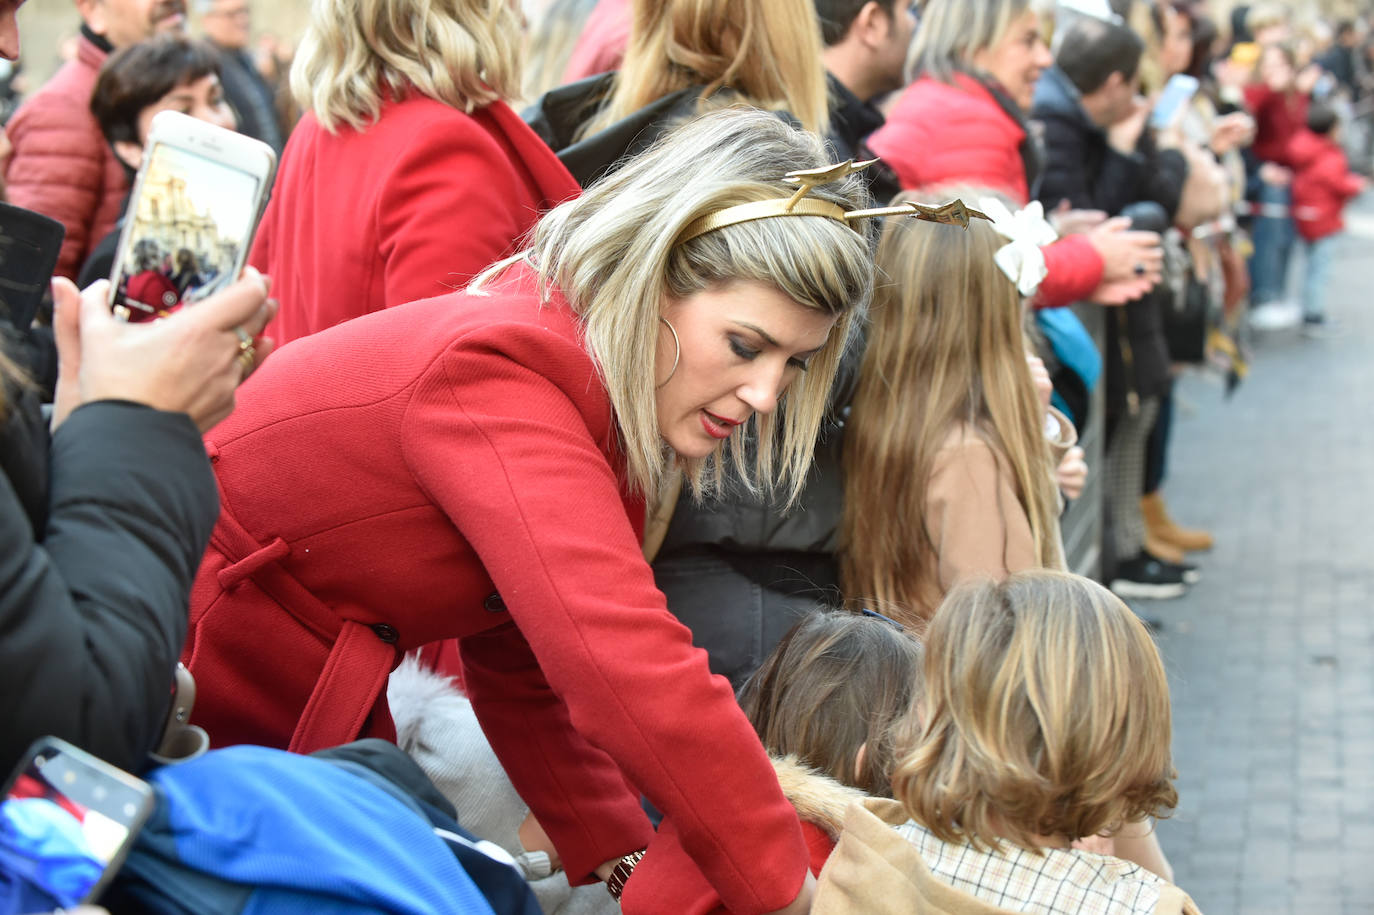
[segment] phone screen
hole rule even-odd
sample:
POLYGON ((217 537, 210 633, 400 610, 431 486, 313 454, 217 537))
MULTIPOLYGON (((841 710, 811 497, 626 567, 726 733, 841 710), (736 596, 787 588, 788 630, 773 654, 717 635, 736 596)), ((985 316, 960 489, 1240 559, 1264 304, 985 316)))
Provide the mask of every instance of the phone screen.
POLYGON ((137 781, 115 778, 58 749, 46 747, 35 753, 13 782, 0 806, 0 897, 18 903, 14 911, 48 911, 89 901, 111 863, 122 857, 134 829, 140 826, 148 811, 149 789, 137 781))
POLYGON ((1183 74, 1175 74, 1166 84, 1151 115, 1151 125, 1158 129, 1166 129, 1174 124, 1183 106, 1189 102, 1198 89, 1199 83, 1197 79, 1183 74))
POLYGON ((157 142, 151 150, 138 195, 128 213, 122 260, 116 268, 114 305, 126 308, 129 321, 146 321, 167 315, 203 299, 234 280, 245 259, 247 245, 257 218, 259 176, 177 146, 157 142))

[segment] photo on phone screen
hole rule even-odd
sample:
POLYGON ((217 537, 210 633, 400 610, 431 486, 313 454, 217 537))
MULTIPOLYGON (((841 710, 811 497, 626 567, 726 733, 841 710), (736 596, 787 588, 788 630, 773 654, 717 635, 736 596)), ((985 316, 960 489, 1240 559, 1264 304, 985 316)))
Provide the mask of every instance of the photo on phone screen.
POLYGON ((151 810, 152 794, 147 784, 51 737, 36 747, 10 784, 0 807, 0 898, 7 903, 6 911, 44 912, 93 900, 119 863, 151 810))
POLYGON ((115 277, 113 305, 126 307, 129 321, 150 321, 201 300, 234 281, 242 267, 259 212, 261 177, 185 148, 160 142, 153 144, 135 201, 131 206, 115 277))

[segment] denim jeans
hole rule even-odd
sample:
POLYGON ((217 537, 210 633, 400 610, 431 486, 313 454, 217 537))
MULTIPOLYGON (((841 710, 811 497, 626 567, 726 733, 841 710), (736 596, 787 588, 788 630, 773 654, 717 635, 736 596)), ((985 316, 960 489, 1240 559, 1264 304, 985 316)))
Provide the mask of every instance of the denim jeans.
MULTIPOLYGON (((1252 286, 1252 301, 1257 305, 1281 301, 1286 297, 1288 266, 1296 236, 1294 225, 1291 216, 1275 216, 1262 214, 1255 217, 1252 228, 1254 248, 1250 263, 1252 286)), ((1275 205, 1291 206, 1291 193, 1289 187, 1265 184, 1261 188, 1259 199, 1260 206, 1275 205)))
POLYGON ((1317 240, 1304 243, 1306 258, 1302 300, 1304 318, 1319 318, 1325 315, 1325 295, 1330 275, 1335 245, 1338 235, 1333 234, 1317 240))

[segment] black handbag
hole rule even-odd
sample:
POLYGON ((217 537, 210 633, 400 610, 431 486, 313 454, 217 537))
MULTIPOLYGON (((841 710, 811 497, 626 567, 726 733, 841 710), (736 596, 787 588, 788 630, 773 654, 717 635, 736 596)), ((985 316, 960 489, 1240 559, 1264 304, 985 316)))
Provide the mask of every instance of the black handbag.
POLYGON ((1171 307, 1165 307, 1163 318, 1164 330, 1171 361, 1177 363, 1202 363, 1205 359, 1206 345, 1211 303, 1211 296, 1207 285, 1196 279, 1189 270, 1182 294, 1176 297, 1171 307))

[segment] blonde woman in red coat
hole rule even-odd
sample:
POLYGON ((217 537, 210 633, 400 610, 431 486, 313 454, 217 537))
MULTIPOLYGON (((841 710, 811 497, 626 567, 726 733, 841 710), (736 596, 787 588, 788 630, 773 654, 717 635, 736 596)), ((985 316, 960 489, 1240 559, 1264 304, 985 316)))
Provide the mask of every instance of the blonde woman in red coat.
MULTIPOLYGON (((712 489, 723 467, 761 489, 794 496, 804 479, 836 366, 874 284, 869 241, 841 215, 868 202, 857 175, 817 187, 784 214, 795 187, 783 175, 827 163, 820 141, 767 113, 733 108, 692 122, 540 222, 528 251, 496 268, 472 289, 371 314, 284 347, 241 393, 236 415, 207 438, 224 510, 196 582, 186 660, 199 682, 197 717, 219 743, 253 742, 307 751, 365 736, 395 738, 383 685, 404 651, 444 638, 458 638, 467 693, 493 749, 556 848, 573 884, 605 878, 655 834, 639 805, 640 791, 654 802, 731 911, 754 915, 808 902, 807 852, 800 827, 731 691, 666 607, 641 550, 646 505, 681 469, 698 489, 712 489), (752 419, 761 447, 737 451, 752 419)), ((666 914, 681 902, 648 892, 666 914)))
POLYGON ((292 91, 306 114, 293 132, 249 261, 274 278, 273 293, 283 305, 271 332, 283 344, 366 313, 459 289, 489 264, 511 253, 542 212, 576 195, 580 188, 555 156, 504 101, 521 93, 519 7, 506 0, 318 0, 291 72, 292 91))

